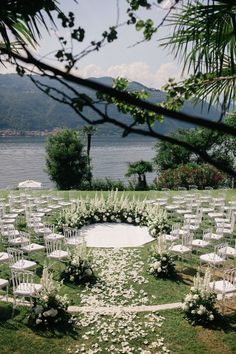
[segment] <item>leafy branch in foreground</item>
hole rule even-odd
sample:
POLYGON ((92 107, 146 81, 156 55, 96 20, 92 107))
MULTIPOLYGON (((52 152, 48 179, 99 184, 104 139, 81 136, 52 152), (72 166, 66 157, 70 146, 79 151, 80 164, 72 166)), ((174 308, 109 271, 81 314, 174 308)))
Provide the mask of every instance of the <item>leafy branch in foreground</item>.
POLYGON ((170 48, 172 53, 183 63, 183 70, 194 73, 189 79, 182 84, 178 86, 178 93, 185 88, 184 93, 194 95, 202 100, 209 96, 210 104, 222 102, 225 111, 236 98, 236 48, 235 44, 236 38, 236 5, 235 1, 217 0, 219 1, 209 0, 207 1, 195 1, 181 7, 181 11, 173 13, 168 17, 168 22, 169 26, 173 27, 173 34, 163 40, 163 46, 170 48))

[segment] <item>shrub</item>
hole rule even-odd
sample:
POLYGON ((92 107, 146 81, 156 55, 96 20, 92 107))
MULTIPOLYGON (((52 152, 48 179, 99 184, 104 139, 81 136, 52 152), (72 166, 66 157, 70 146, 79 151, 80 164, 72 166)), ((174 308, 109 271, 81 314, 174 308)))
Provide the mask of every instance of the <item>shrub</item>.
POLYGON ((188 164, 177 167, 177 168, 172 170, 170 169, 162 172, 158 177, 156 184, 157 189, 167 188, 172 189, 176 189, 181 186, 187 188, 191 185, 197 185, 199 189, 203 189, 207 186, 212 186, 210 187, 216 188, 220 186, 224 182, 226 178, 223 173, 222 173, 210 165, 208 164, 188 164))
POLYGON ((84 181, 80 187, 81 190, 90 190, 105 191, 116 190, 122 191, 127 190, 127 188, 124 183, 120 180, 112 180, 108 178, 104 178, 106 179, 92 179, 91 184, 88 182, 84 181))

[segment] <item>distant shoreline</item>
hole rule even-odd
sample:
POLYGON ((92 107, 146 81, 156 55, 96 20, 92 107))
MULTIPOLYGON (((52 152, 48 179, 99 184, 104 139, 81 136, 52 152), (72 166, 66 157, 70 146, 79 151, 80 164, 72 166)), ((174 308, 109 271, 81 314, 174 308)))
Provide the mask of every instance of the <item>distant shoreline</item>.
POLYGON ((19 130, 21 131, 9 129, 3 129, 1 130, 0 131, 0 137, 44 137, 49 135, 56 131, 55 130, 51 131, 46 131, 48 130, 43 131, 39 131, 35 130, 31 131, 25 131, 19 130))

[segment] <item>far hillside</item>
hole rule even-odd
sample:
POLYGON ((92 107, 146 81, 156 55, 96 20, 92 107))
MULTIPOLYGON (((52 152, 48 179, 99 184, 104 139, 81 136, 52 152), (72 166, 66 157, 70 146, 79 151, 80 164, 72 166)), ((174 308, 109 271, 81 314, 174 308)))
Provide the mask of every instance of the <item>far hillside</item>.
MULTIPOLYGON (((16 74, 7 74, 5 75, 0 75, 0 129, 33 130, 51 130, 57 127, 69 127, 75 129, 79 129, 84 123, 81 119, 71 108, 52 99, 40 91, 28 77, 20 77, 16 74)), ((188 114, 201 116, 211 120, 217 120, 219 117, 219 113, 213 106, 208 112, 208 106, 206 102, 195 106, 187 100, 182 111, 188 114)), ((158 129, 160 133, 168 134, 172 131, 178 128, 190 127, 190 125, 167 118, 163 123, 157 123, 158 129)), ((136 90, 144 89, 150 93, 150 101, 155 102, 162 102, 165 98, 165 93, 159 90, 150 89, 136 82, 132 82, 129 89, 136 90)), ((104 135, 121 134, 120 129, 110 125, 104 125, 99 127, 98 134, 104 135)), ((118 113, 115 106, 109 108, 110 115, 118 119, 127 121, 128 117, 118 113)), ((108 85, 112 85, 112 79, 108 77, 104 77, 94 80, 108 85)), ((88 94, 95 99, 95 92, 81 87, 81 92, 88 94)), ((48 83, 50 79, 38 78, 45 83, 48 83)), ((60 89, 60 84, 56 82, 52 85, 60 89)), ((53 80, 50 80, 51 85, 53 80)))

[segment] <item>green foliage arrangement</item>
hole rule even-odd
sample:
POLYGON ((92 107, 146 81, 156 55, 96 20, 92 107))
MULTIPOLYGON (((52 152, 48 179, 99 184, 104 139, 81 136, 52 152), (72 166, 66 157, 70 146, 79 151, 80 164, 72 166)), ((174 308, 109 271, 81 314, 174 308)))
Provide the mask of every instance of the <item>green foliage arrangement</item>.
POLYGON ((225 182, 226 182, 226 178, 224 174, 219 171, 215 168, 208 164, 200 164, 200 165, 192 163, 193 164, 188 164, 180 166, 174 169, 169 169, 165 171, 161 172, 156 183, 156 188, 158 189, 167 188, 172 189, 176 189, 179 187, 184 187, 188 188, 191 185, 196 185, 199 189, 203 189, 207 186, 210 186, 214 188, 217 188, 225 182))
POLYGON ((76 204, 62 211, 55 221, 56 226, 58 230, 63 230, 63 227, 68 226, 66 227, 80 228, 86 225, 97 223, 108 222, 127 223, 135 225, 146 226, 152 230, 151 236, 155 237, 159 235, 159 233, 167 232, 169 230, 169 226, 167 220, 166 212, 158 206, 145 203, 145 201, 137 201, 135 200, 131 201, 123 195, 119 196, 117 192, 111 191, 106 199, 103 195, 101 195, 89 200, 82 200, 76 204))
POLYGON ((194 280, 194 285, 184 299, 182 306, 184 313, 184 317, 193 325, 201 325, 206 326, 212 323, 219 316, 218 312, 216 308, 216 293, 209 291, 210 274, 207 270, 203 278, 202 279, 198 273, 194 280))
POLYGON ((52 181, 56 183, 58 189, 62 189, 66 190, 71 189, 79 189, 83 181, 90 180, 91 176, 91 171, 89 163, 89 159, 84 150, 84 146, 81 141, 79 133, 76 131, 68 129, 62 129, 56 133, 49 136, 46 147, 46 163, 47 171, 52 181))
POLYGON ((66 263, 66 266, 64 270, 61 275, 61 280, 62 278, 64 282, 68 283, 78 284, 87 283, 95 280, 95 276, 93 271, 92 268, 88 253, 87 250, 86 243, 85 241, 81 243, 80 243, 76 246, 74 250, 71 251, 69 259, 66 263))

